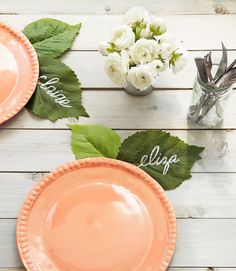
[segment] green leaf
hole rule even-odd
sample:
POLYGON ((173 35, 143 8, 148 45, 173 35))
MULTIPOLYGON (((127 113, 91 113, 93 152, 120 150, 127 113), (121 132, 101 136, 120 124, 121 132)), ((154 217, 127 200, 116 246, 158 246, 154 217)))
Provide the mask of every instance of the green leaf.
POLYGON ((25 27, 23 31, 34 47, 38 55, 42 55, 51 57, 56 58, 60 56, 68 50, 70 49, 75 38, 79 32, 82 24, 71 25, 55 19, 46 18, 44 19, 40 19, 32 23, 25 27))
POLYGON ((46 57, 39 57, 40 69, 40 76, 39 80, 38 85, 34 94, 27 105, 27 109, 41 118, 45 118, 50 120, 55 121, 60 118, 73 117, 78 118, 81 116, 87 117, 88 115, 82 105, 81 91, 80 87, 80 83, 77 77, 73 71, 67 66, 59 60, 46 57))
POLYGON ((153 130, 149 131, 138 132, 124 140, 121 146, 117 159, 125 161, 140 167, 150 175, 166 190, 174 189, 183 183, 183 181, 191 177, 190 171, 195 161, 196 161, 202 158, 198 155, 203 151, 204 148, 186 144, 178 138, 172 136, 168 133, 161 131, 153 130), (177 163, 168 163, 171 159, 177 163), (156 164, 158 161, 163 163, 156 164), (159 153, 157 150, 159 145, 159 153), (176 159, 174 159, 174 155, 176 155, 176 159), (141 162, 143 156, 143 164, 141 162), (156 152, 152 151, 156 149, 156 152))
POLYGON ((112 130, 108 128, 102 126, 96 125, 80 125, 72 124, 68 125, 72 131, 72 140, 71 147, 76 159, 81 159, 91 157, 101 157, 116 158, 121 144, 121 140, 118 134, 112 130))

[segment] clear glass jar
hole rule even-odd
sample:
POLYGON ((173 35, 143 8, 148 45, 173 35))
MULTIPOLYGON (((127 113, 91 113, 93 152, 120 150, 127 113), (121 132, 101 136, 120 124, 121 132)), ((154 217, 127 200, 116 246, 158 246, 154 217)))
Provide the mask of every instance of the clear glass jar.
POLYGON ((225 108, 229 97, 232 90, 232 86, 225 88, 217 88, 216 86, 204 83, 198 74, 194 83, 192 95, 192 101, 189 110, 188 118, 196 125, 202 127, 214 127, 220 123, 223 120, 225 108))

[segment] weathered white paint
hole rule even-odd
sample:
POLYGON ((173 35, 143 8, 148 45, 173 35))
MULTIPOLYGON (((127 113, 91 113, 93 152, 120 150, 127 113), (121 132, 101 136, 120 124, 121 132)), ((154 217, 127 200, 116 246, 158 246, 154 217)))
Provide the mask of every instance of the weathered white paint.
MULTIPOLYGON (((199 219, 195 220, 187 219, 177 219, 178 232, 177 247, 171 266, 175 267, 179 266, 203 267, 201 266, 236 267, 236 259, 235 255, 236 247, 236 219, 222 219, 218 220, 212 219, 199 219)), ((20 267, 21 265, 17 252, 15 240, 15 229, 16 221, 13 219, 0 220, 0 252, 1 250, 0 259, 0 267, 20 267)))
MULTIPOLYGON (((10 0, 1 0, 0 13, 39 14, 44 15, 0 15, 0 20, 7 22, 19 29, 38 18, 51 16, 72 23, 81 21, 83 25, 80 36, 76 40, 72 51, 64 57, 64 61, 77 72, 84 88, 93 88, 99 90, 83 92, 85 107, 91 115, 90 119, 81 118, 80 123, 96 123, 119 129, 186 129, 182 131, 170 131, 191 144, 206 146, 203 160, 193 167, 193 178, 177 189, 168 193, 178 218, 188 218, 178 220, 178 243, 176 253, 170 271, 210 271, 213 266, 215 271, 236 271, 236 261, 236 213, 235 209, 236 197, 236 145, 235 141, 236 131, 219 130, 195 131, 187 130, 195 127, 188 123, 186 117, 191 97, 191 91, 185 88, 191 88, 196 72, 192 58, 205 54, 200 50, 219 49, 221 39, 229 49, 236 49, 235 30, 234 26, 236 15, 191 15, 163 16, 167 23, 170 31, 190 50, 199 50, 190 53, 190 61, 185 71, 176 76, 166 73, 161 76, 158 87, 167 89, 156 91, 150 95, 142 98, 132 97, 119 90, 113 90, 114 87, 103 71, 104 58, 95 51, 99 42, 108 38, 112 30, 121 23, 121 16, 93 15, 97 14, 121 14, 133 5, 144 4, 142 0, 130 1, 99 0, 81 1, 74 0, 62 1, 50 0, 52 1, 10 0), (57 15, 67 13, 71 15, 57 15), (94 14, 89 16, 80 14, 94 14), (227 152, 223 155, 225 148, 227 152)), ((24 109, 19 115, 1 127, 6 130, 0 130, 0 171, 5 171, 0 173, 0 218, 15 218, 23 199, 34 183, 42 177, 43 173, 23 173, 30 172, 49 171, 63 163, 74 159, 70 149, 70 132, 66 130, 52 130, 56 128, 67 129, 66 124, 75 121, 66 119, 54 123, 34 117, 24 109)), ((205 0, 157 1, 147 0, 144 5, 157 14, 215 14, 216 5, 222 4, 232 13, 236 13, 236 2, 232 0, 205 0)), ((15 239, 15 219, 0 219, 0 271, 21 271, 25 269, 11 268, 21 266, 16 250, 15 239)), ((218 129, 236 129, 236 94, 232 95, 226 114, 224 124, 218 129)), ((119 131, 123 138, 134 131, 119 131)), ((235 58, 235 50, 230 56, 235 58)))
MULTIPOLYGON (((177 15, 173 16, 169 15, 162 16, 168 27, 168 31, 175 37, 177 41, 182 41, 185 47, 190 50, 220 49, 221 47, 220 41, 223 40, 228 49, 235 49, 235 38, 236 30, 232 27, 235 23, 236 15, 213 15, 209 16, 205 15, 177 15)), ((82 27, 80 33, 73 46, 73 50, 97 50, 99 42, 109 39, 110 36, 113 30, 122 23, 122 16, 118 15, 114 16, 90 15, 57 15, 50 14, 46 15, 0 15, 0 20, 8 23, 19 30, 21 30, 28 24, 42 17, 47 17, 58 19, 73 24, 80 22, 82 22, 82 27)), ((0 12, 2 6, 2 2, 1 0, 0 12)))
MULTIPOLYGON (((236 173, 206 173, 192 173, 193 177, 187 181, 177 189, 172 191, 167 192, 175 210, 176 216, 179 218, 236 218, 236 173)), ((25 197, 37 180, 41 179, 44 174, 40 173, 0 173, 0 218, 17 218, 19 209, 25 197)))
MULTIPOLYGON (((0 133, 0 171, 34 171, 50 171, 62 164, 69 162, 75 159, 70 148, 70 142, 71 132, 68 130, 12 130, 2 130, 0 133)), ((206 148, 202 155, 203 159, 198 162, 196 162, 192 170, 194 172, 235 172, 236 158, 236 143, 235 139, 236 135, 236 131, 198 130, 200 131, 194 130, 190 131, 171 131, 171 134, 179 137, 187 143, 206 147, 206 148)), ((123 139, 134 132, 131 131, 119 131, 123 139)))
POLYGON ((15 0, 2 0, 0 10, 1 13, 9 13, 32 14, 38 13, 43 14, 52 13, 56 14, 60 13, 75 14, 118 14, 126 12, 130 8, 134 6, 140 5, 145 7, 156 14, 214 14, 218 11, 236 13, 236 6, 234 1, 230 0, 182 0, 178 1, 170 0, 163 1, 159 0, 154 1, 152 0, 146 0, 145 2, 141 0, 134 0, 130 1, 122 0, 118 2, 114 0, 90 0, 88 1, 84 0, 80 1, 74 0, 69 0, 65 2, 53 0, 50 1, 42 0, 36 3, 29 0, 23 0, 19 1, 15 0), (217 6, 221 4, 220 8, 217 6))
MULTIPOLYGON (((82 117, 78 120, 72 118, 59 120, 54 123, 34 116, 26 110, 22 110, 19 114, 12 119, 0 127, 3 128, 19 128, 52 129, 57 128, 64 129, 68 129, 67 124, 69 123, 92 124, 100 124, 117 129, 199 129, 187 120, 188 109, 190 105, 192 93, 191 90, 159 90, 143 97, 132 96, 127 94, 122 90, 112 90, 100 91, 97 90, 93 91, 83 91, 83 102, 86 109, 90 116, 90 118, 86 118, 82 117)), ((236 98, 235 90, 230 98, 226 109, 224 121, 218 128, 231 129, 235 128, 236 112, 235 110, 236 98)))
MULTIPOLYGON (((77 74, 81 81, 82 88, 113 88, 122 87, 113 84, 106 74, 104 70, 104 66, 105 58, 97 52, 70 52, 64 57, 63 61, 74 70, 77 74)), ((195 57, 203 57, 207 52, 198 51, 194 51, 189 53, 188 60, 187 64, 183 70, 176 74, 173 74, 171 70, 169 69, 159 75, 156 88, 162 88, 170 89, 181 88, 192 88, 197 73, 197 69, 194 60, 195 57)), ((232 51, 228 53, 229 57, 229 64, 236 58, 236 51, 232 51)), ((217 51, 212 53, 212 57, 217 60, 214 62, 219 62, 221 55, 221 53, 217 51)))

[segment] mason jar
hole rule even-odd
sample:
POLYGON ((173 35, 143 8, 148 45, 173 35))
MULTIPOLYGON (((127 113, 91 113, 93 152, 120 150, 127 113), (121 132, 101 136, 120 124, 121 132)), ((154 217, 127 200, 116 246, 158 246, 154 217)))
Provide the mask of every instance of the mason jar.
POLYGON ((195 80, 192 93, 192 99, 191 104, 189 108, 188 118, 196 125, 202 127, 214 127, 220 123, 223 119, 226 106, 229 97, 232 91, 232 86, 221 88, 209 83, 207 84, 203 82, 198 74, 195 80))

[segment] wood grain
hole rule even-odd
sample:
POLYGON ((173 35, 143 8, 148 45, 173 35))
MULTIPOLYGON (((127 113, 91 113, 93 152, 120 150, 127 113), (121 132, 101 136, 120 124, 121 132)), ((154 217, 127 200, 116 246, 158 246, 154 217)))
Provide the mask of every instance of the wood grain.
MULTIPOLYGON (((114 85, 108 77, 104 69, 104 64, 105 58, 97 52, 77 51, 74 51, 67 53, 63 60, 67 65, 75 71, 79 78, 83 89, 102 89, 106 88, 110 89, 119 88, 124 88, 120 85, 114 85)), ((200 51, 189 52, 189 58, 186 66, 184 70, 174 75, 170 69, 168 69, 164 72, 159 75, 156 87, 158 89, 191 89, 193 85, 197 72, 197 70, 194 61, 194 57, 202 57, 207 53, 200 51)), ((231 63, 236 56, 236 51, 229 51, 229 63, 231 63)), ((219 61, 221 53, 217 51, 218 52, 212 52, 216 60, 215 62, 219 61)))
POLYGON ((122 0, 118 2, 114 0, 107 0, 103 1, 97 0, 82 1, 72 0, 67 0, 66 5, 62 1, 50 0, 52 1, 41 0, 36 4, 29 0, 21 0, 20 2, 16 0, 2 0, 0 12, 5 13, 33 14, 37 13, 44 14, 52 13, 56 14, 60 13, 77 14, 118 14, 126 12, 130 8, 134 6, 140 5, 145 7, 154 13, 159 14, 216 14, 216 12, 225 12, 236 13, 236 6, 234 1, 226 0, 222 1, 206 0, 191 1, 187 0, 182 0, 178 1, 168 0, 164 1, 158 0, 157 1, 147 0, 144 2, 140 0, 134 0, 130 1, 122 0), (220 3, 221 5, 221 9, 217 8, 220 3))
MULTIPOLYGON (((134 133, 129 129, 170 129, 172 135, 178 136, 191 144, 206 146, 202 161, 198 162, 193 169, 193 177, 176 190, 168 192, 178 218, 178 243, 176 253, 169 271, 236 271, 236 211, 235 207, 236 199, 236 145, 235 141, 236 131, 236 93, 231 96, 225 116, 225 122, 215 130, 190 130, 197 128, 188 122, 186 117, 191 98, 191 88, 196 72, 193 60, 195 56, 203 56, 207 50, 219 50, 222 39, 230 50, 230 60, 235 57, 235 41, 236 29, 232 27, 235 23, 236 15, 213 15, 220 12, 236 13, 236 2, 231 0, 163 1, 141 0, 132 1, 96 0, 84 1, 72 0, 60 1, 2 0, 0 7, 0 20, 8 23, 20 30, 26 25, 34 20, 44 17, 53 17, 71 23, 83 22, 81 33, 75 42, 71 52, 62 59, 77 72, 83 87, 84 104, 92 118, 80 118, 79 123, 88 124, 95 123, 118 129, 122 138, 134 133), (104 59, 97 51, 99 42, 108 39, 110 34, 122 21, 122 16, 118 15, 109 16, 106 14, 123 14, 130 6, 143 4, 154 13, 162 15, 168 26, 169 30, 190 52, 190 59, 185 71, 175 76, 168 72, 160 76, 157 91, 148 96, 140 98, 129 96, 112 84, 104 72, 104 59), (16 13, 25 15, 4 15, 4 13, 16 13), (165 15, 167 14, 195 14, 191 15, 165 15)), ((23 110, 19 115, 1 127, 0 136, 0 271, 24 271, 18 256, 15 241, 15 227, 18 210, 28 191, 45 173, 75 158, 70 150, 70 132, 67 127, 66 123, 79 122, 72 119, 66 119, 53 123, 38 118, 23 110)), ((220 57, 220 52, 214 52, 216 59, 220 57)))
MULTIPOLYGON (((24 172, 32 171, 33 172, 50 171, 62 164, 74 160, 74 156, 71 151, 70 146, 71 131, 67 130, 2 130, 0 134, 0 171, 9 172, 15 171, 24 172)), ((236 158, 236 140, 235 142, 236 131, 199 130, 199 131, 194 130, 192 131, 170 131, 172 135, 177 136, 182 139, 187 143, 207 147, 202 155, 203 159, 198 162, 196 162, 192 170, 194 172, 235 172, 236 158)), ((134 132, 132 131, 119 131, 122 138, 126 137, 134 132)))
MULTIPOLYGON (((236 266, 236 259, 235 255, 236 247, 236 219, 222 219, 218 220, 212 219, 199 219, 195 220, 187 219, 177 219, 178 232, 178 236, 176 252, 172 262, 170 266, 177 267, 185 266, 198 267, 206 266, 231 267, 236 266)), ((16 220, 12 219, 4 219, 0 221, 0 252, 1 250, 0 258, 0 267, 20 267, 21 265, 18 255, 15 242, 15 232, 16 220)))
MULTIPOLYGON (((181 41, 187 49, 194 50, 221 49, 221 40, 223 40, 228 49, 235 49, 235 38, 236 30, 232 26, 235 22, 236 15, 213 15, 209 16, 205 15, 177 15, 173 16, 169 15, 161 15, 168 27, 168 31, 176 38, 176 41, 181 41)), ((28 24, 38 19, 47 17, 54 18, 73 24, 80 22, 82 22, 82 26, 80 34, 73 46, 73 50, 97 50, 99 42, 109 39, 110 36, 113 30, 122 23, 122 16, 118 15, 113 16, 101 15, 83 15, 79 14, 73 15, 60 15, 50 14, 48 10, 47 15, 0 15, 0 20, 10 24, 19 30, 21 30, 28 24)), ((3 1, 1 1, 0 12, 3 7, 3 1)), ((18 3, 17 0, 13 1, 18 3)))
MULTIPOLYGON (((236 173, 214 173, 209 174, 201 173, 193 173, 193 177, 187 181, 177 189, 172 191, 167 192, 168 195, 173 205, 177 218, 236 218, 236 173)), ((35 183, 43 177, 47 173, 0 173, 0 218, 17 218, 19 209, 24 199, 35 183)))
MULTIPOLYGON (((120 85, 114 85, 108 77, 104 70, 104 66, 105 58, 100 53, 96 52, 79 52, 70 52, 65 56, 63 60, 67 65, 73 69, 81 80, 82 88, 112 88, 123 87, 120 85)), ((159 75, 156 87, 159 89, 162 88, 169 89, 192 88, 197 71, 194 60, 195 57, 203 57, 207 52, 198 51, 189 52, 188 60, 187 64, 183 70, 176 74, 172 73, 171 69, 168 69, 159 75)), ((222 53, 217 51, 212 53, 213 58, 216 64, 219 62, 222 53)), ((236 51, 229 51, 228 54, 230 64, 236 57, 236 51)))
MULTIPOLYGON (((26 110, 22 110, 19 114, 1 126, 1 129, 10 129, 14 128, 21 129, 68 129, 67 124, 71 123, 90 124, 101 124, 114 129, 200 129, 187 120, 187 116, 192 94, 191 90, 164 90, 154 91, 153 93, 143 97, 135 97, 127 94, 122 90, 112 90, 98 91, 83 91, 83 103, 91 118, 85 118, 81 117, 78 121, 72 118, 59 120, 54 123, 34 116, 26 110)), ((235 106, 236 102, 236 93, 234 91, 228 103, 225 114, 224 122, 217 127, 219 129, 234 129, 236 116, 235 106)), ((208 136, 211 137, 211 131, 208 136)))

